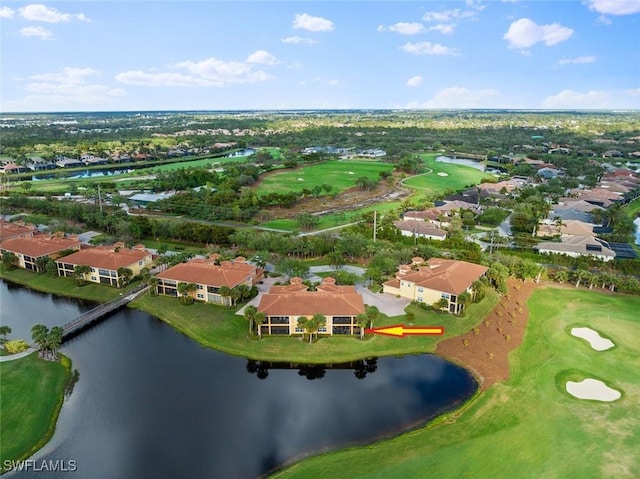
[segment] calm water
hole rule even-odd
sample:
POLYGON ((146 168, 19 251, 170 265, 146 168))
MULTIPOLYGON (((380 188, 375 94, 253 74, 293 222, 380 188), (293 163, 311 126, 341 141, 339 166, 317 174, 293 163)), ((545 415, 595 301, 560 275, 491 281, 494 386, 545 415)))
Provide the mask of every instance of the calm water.
POLYGON ((456 158, 452 158, 445 156, 436 156, 436 162, 448 163, 461 165, 464 166, 468 166, 477 169, 481 171, 485 171, 486 167, 483 163, 469 159, 456 158))
MULTIPOLYGON (((437 357, 428 355, 381 359, 340 368, 288 368, 284 365, 255 363, 204 348, 151 316, 137 311, 123 310, 63 345, 62 351, 71 358, 81 377, 71 396, 64 404, 54 438, 32 458, 38 460, 75 460, 78 468, 75 478, 250 478, 265 474, 277 466, 310 453, 333 449, 349 444, 370 442, 381 436, 395 434, 419 424, 469 397, 477 385, 467 372, 437 357)), ((51 325, 62 324, 87 307, 74 302, 10 287, 0 282, 1 322, 14 328, 11 337, 29 337, 31 325, 41 321, 51 325)), ((71 474, 33 472, 11 474, 6 477, 62 477, 71 474)))
POLYGON ((640 245, 640 217, 639 217, 634 220, 634 224, 636 225, 636 242, 634 242, 638 245, 640 245))

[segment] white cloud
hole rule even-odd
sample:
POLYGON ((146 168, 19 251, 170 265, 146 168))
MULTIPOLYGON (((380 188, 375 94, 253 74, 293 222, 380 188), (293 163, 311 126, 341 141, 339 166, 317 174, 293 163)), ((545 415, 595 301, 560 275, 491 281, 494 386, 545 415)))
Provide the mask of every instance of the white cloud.
POLYGON ((317 41, 311 38, 305 37, 295 36, 292 36, 284 38, 281 40, 283 43, 298 44, 309 44, 309 45, 317 43, 317 41))
POLYGON ((560 59, 557 63, 559 64, 557 65, 575 64, 579 64, 594 63, 597 59, 593 56, 578 56, 580 57, 572 58, 566 58, 560 59))
POLYGON ((377 30, 380 32, 388 31, 396 33, 403 35, 412 35, 424 33, 427 31, 422 23, 414 22, 398 22, 398 23, 385 27, 382 25, 378 26, 377 30))
POLYGON ((626 15, 640 13, 640 0, 589 0, 588 4, 590 9, 601 14, 616 15, 626 15))
POLYGON ((409 42, 399 48, 408 53, 419 55, 444 55, 455 56, 459 55, 458 50, 438 44, 434 44, 430 42, 421 42, 415 43, 409 42))
POLYGON ((454 30, 455 26, 456 25, 450 24, 436 24, 438 25, 431 26, 428 31, 437 31, 443 34, 452 34, 454 30))
POLYGON ((118 73, 115 78, 119 82, 131 85, 157 86, 164 87, 194 87, 223 86, 216 82, 197 77, 172 72, 154 73, 146 73, 140 70, 135 70, 118 73))
POLYGON ((633 97, 640 97, 640 87, 638 88, 625 90, 625 93, 633 97))
POLYGON ((170 66, 171 69, 180 71, 158 72, 146 72, 139 70, 134 70, 122 72, 116 75, 116 80, 122 83, 138 85, 180 87, 223 87, 234 84, 256 83, 270 79, 272 76, 263 71, 254 69, 254 64, 267 64, 271 65, 277 63, 274 56, 263 50, 259 50, 249 55, 245 62, 220 60, 212 57, 201 61, 183 61, 170 66))
POLYGON ((417 106, 423 108, 494 108, 499 107, 496 103, 496 98, 498 95, 498 91, 494 89, 471 90, 467 88, 455 86, 441 90, 432 98, 426 102, 417 106))
POLYGON ((36 37, 42 40, 47 40, 51 39, 53 35, 52 32, 40 26, 34 26, 30 27, 25 27, 20 30, 20 35, 27 37, 36 37))
POLYGON ((336 79, 332 79, 327 82, 327 84, 330 86, 338 86, 340 85, 340 81, 336 79))
POLYGON ((427 22, 448 23, 454 22, 463 19, 473 19, 477 18, 479 11, 485 7, 476 7, 475 10, 470 10, 452 9, 440 11, 435 11, 425 12, 422 19, 427 22))
POLYGON ((36 21, 50 23, 68 22, 73 20, 90 21, 83 13, 77 14, 64 13, 54 8, 51 8, 41 4, 32 4, 18 9, 21 16, 25 19, 31 21, 36 21))
POLYGON ((613 107, 612 102, 612 94, 606 91, 596 91, 594 90, 582 93, 566 89, 556 95, 550 96, 543 100, 542 107, 548 109, 605 109, 613 107))
POLYGON ((423 84, 424 79, 422 76, 418 75, 412 77, 407 80, 406 85, 411 87, 415 87, 419 86, 423 84))
POLYGON ((4 109, 15 111, 34 111, 81 109, 100 107, 117 102, 118 98, 126 94, 123 89, 115 88, 99 83, 91 82, 92 77, 100 75, 100 72, 91 68, 81 68, 65 67, 62 71, 33 75, 28 78, 25 89, 29 94, 23 99, 7 102, 4 109))
POLYGON ((527 18, 522 18, 512 23, 503 38, 509 42, 510 48, 527 48, 532 46, 539 42, 543 42, 547 46, 551 46, 557 44, 570 38, 574 31, 570 28, 561 25, 556 23, 545 25, 539 25, 527 18))
POLYGON ((8 19, 12 19, 14 15, 14 10, 8 7, 1 7, 0 10, 0 18, 8 19))
POLYGON ((264 50, 258 50, 248 56, 246 62, 252 64, 259 64, 274 65, 278 63, 275 56, 264 50))
POLYGON ((318 17, 312 16, 305 13, 301 14, 296 14, 293 23, 293 29, 301 29, 313 32, 321 32, 332 31, 334 28, 334 23, 330 20, 326 19, 322 17, 318 17))

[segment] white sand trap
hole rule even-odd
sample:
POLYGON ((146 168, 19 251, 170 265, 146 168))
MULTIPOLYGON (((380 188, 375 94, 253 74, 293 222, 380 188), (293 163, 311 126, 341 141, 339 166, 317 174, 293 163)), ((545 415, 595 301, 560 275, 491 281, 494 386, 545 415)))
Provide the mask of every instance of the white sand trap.
POLYGON ((589 378, 579 382, 568 381, 566 384, 566 390, 572 395, 577 398, 582 399, 597 400, 607 402, 613 401, 619 399, 622 394, 618 391, 609 387, 601 381, 589 378))
POLYGON ((348 174, 351 175, 356 174, 354 172, 350 171, 349 170, 348 174))
POLYGON ((581 338, 587 340, 590 344, 593 349, 599 351, 603 351, 611 348, 615 346, 615 345, 611 340, 601 337, 598 332, 590 328, 584 327, 579 328, 572 328, 571 333, 573 336, 581 338))
POLYGON ((298 181, 304 181, 304 179, 302 178, 297 178, 298 181))
POLYGON ((438 172, 437 175, 443 177, 449 176, 448 173, 444 172, 438 172))

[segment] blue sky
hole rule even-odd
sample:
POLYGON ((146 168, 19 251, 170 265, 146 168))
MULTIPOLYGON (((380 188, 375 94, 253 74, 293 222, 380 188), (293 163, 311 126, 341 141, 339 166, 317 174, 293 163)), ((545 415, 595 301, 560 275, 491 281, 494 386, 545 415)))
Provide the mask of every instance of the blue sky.
POLYGON ((433 109, 444 108, 640 109, 640 0, 490 1, 241 1, 109 1, 29 2, 0 1, 1 111, 73 111, 391 108, 433 109))

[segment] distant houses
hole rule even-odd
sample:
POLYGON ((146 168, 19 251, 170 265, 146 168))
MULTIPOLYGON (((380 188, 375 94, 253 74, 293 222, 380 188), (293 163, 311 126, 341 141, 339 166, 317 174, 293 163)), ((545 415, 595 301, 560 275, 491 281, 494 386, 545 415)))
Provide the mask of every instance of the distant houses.
POLYGON ((37 231, 36 227, 33 225, 16 222, 10 222, 0 218, 0 242, 9 239, 22 237, 33 236, 37 231))
POLYGON ((541 253, 560 254, 575 258, 584 256, 588 257, 592 257, 606 262, 615 259, 616 254, 613 250, 609 248, 606 242, 597 238, 589 236, 571 236, 562 238, 561 242, 542 242, 534 246, 534 249, 541 253))
POLYGON ((298 320, 303 317, 310 318, 317 314, 323 315, 326 320, 325 325, 318 329, 318 333, 324 335, 352 335, 360 333, 360 328, 357 324, 357 316, 365 312, 362 295, 356 292, 355 286, 339 286, 335 284, 335 279, 330 277, 324 279, 322 283, 316 287, 316 291, 309 291, 306 285, 302 284, 302 279, 294 277, 290 281, 289 285, 281 285, 272 286, 268 293, 263 294, 257 309, 265 315, 265 319, 259 330, 261 335, 276 335, 301 336, 305 333, 304 329, 298 326, 298 320))
POLYGON ((394 226, 401 232, 402 236, 431 239, 432 240, 442 241, 446 239, 447 232, 427 222, 418 220, 401 220, 394 222, 394 226))

